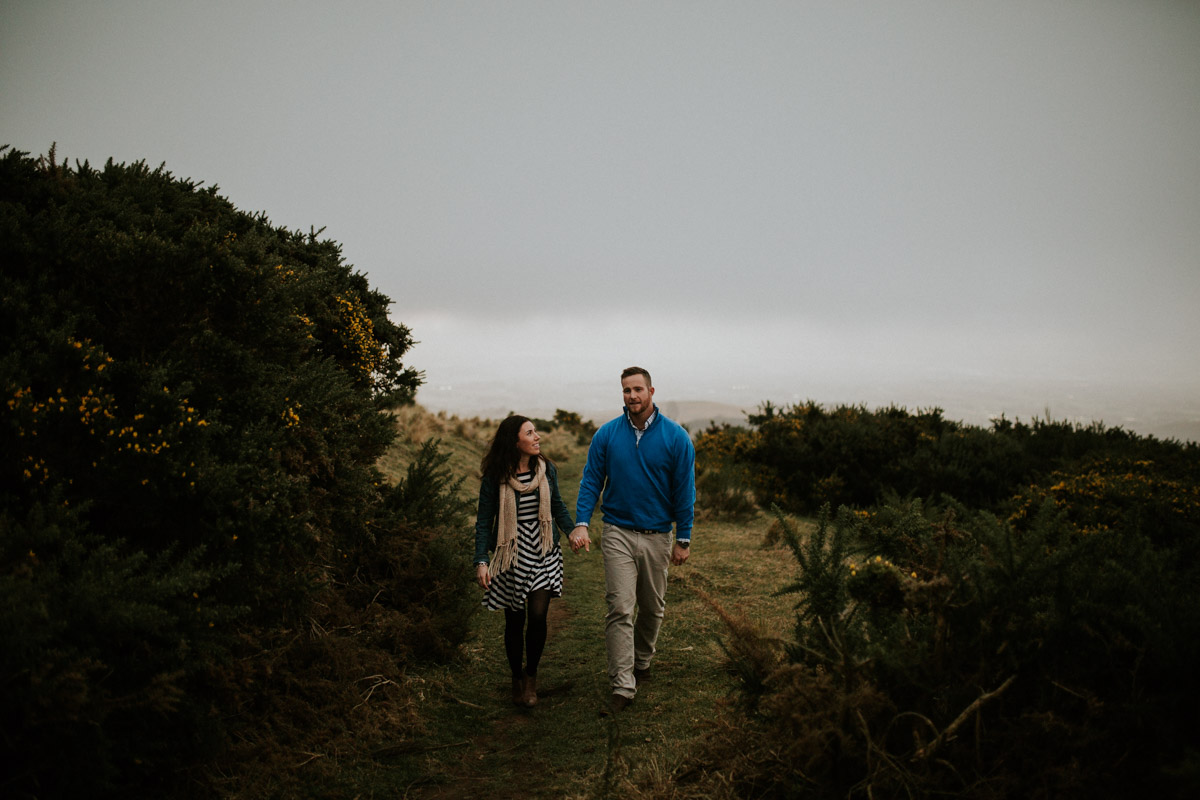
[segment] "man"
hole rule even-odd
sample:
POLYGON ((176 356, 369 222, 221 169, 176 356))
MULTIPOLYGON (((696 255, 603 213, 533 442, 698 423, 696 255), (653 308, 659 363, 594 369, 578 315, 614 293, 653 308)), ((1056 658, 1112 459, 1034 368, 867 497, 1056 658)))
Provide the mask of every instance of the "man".
POLYGON ((654 390, 649 372, 639 367, 629 367, 621 373, 624 413, 601 427, 591 441, 578 493, 576 526, 568 539, 576 552, 581 546, 590 550, 589 523, 601 494, 604 526, 601 543, 605 567, 607 604, 606 631, 607 662, 612 693, 606 713, 619 712, 633 701, 638 681, 646 681, 664 614, 668 564, 681 565, 688 559, 694 514, 695 490, 695 451, 689 435, 675 422, 665 417, 653 403, 654 390))

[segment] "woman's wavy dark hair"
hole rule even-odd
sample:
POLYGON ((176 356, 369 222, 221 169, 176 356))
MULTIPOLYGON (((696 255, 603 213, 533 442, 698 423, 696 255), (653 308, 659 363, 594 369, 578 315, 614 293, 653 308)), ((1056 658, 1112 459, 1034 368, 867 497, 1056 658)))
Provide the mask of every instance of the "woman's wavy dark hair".
MULTIPOLYGON (((517 446, 518 436, 522 425, 533 420, 523 416, 514 414, 501 421, 487 452, 483 457, 481 463, 481 476, 492 478, 498 482, 506 480, 516 474, 520 456, 517 446)), ((547 464, 551 463, 548 458, 539 454, 537 457, 547 464)))

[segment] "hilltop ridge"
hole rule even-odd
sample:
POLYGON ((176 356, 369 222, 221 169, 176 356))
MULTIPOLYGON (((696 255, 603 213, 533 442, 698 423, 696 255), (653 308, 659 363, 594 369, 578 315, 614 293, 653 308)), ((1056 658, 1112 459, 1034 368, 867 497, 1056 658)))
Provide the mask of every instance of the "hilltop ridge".
MULTIPOLYGON (((867 407, 942 408, 944 418, 986 429, 1001 414, 1010 420, 1055 419, 1081 424, 1095 422, 1162 439, 1200 442, 1200 404, 1197 393, 1177 389, 1068 382, 1033 383, 967 377, 898 384, 860 385, 813 385, 804 391, 764 390, 753 393, 747 390, 658 392, 656 399, 665 413, 695 433, 709 426, 710 422, 745 425, 747 416, 768 400, 779 407, 811 400, 825 407, 860 404, 867 407)), ((620 412, 620 395, 597 386, 567 382, 551 388, 480 381, 454 385, 424 385, 416 399, 428 409, 466 417, 501 419, 512 411, 540 418, 551 419, 556 409, 570 410, 599 425, 620 412)))

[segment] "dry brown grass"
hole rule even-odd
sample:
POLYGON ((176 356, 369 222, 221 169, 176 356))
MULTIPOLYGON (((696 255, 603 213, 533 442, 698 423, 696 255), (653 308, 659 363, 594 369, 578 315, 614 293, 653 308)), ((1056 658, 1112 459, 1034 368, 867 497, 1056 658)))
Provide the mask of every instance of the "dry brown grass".
POLYGON ((395 410, 393 414, 399 435, 401 447, 406 443, 417 447, 430 438, 445 438, 451 436, 469 443, 484 445, 488 443, 499 421, 480 417, 462 418, 443 411, 431 412, 416 403, 395 410))
MULTIPOLYGON (((448 457, 448 465, 455 475, 465 476, 464 489, 472 494, 477 488, 480 460, 489 445, 501 420, 477 417, 466 418, 448 414, 444 411, 432 412, 416 404, 395 409, 393 413, 398 434, 396 442, 377 464, 388 480, 393 483, 401 477, 423 444, 430 439, 439 439, 439 450, 448 457)), ((539 428, 543 453, 555 463, 575 461, 582 463, 588 446, 579 443, 572 433, 560 430, 539 428)))
POLYGON ((340 783, 345 765, 370 760, 372 747, 379 741, 409 741, 423 730, 421 707, 424 696, 441 690, 431 684, 432 675, 415 675, 394 650, 371 643, 371 632, 381 629, 380 615, 396 617, 395 612, 375 607, 355 608, 346 604, 342 595, 331 586, 320 593, 302 630, 244 633, 242 653, 228 665, 222 677, 228 692, 230 747, 219 763, 212 764, 202 781, 227 798, 306 797, 306 785, 340 783))
POLYGON ((479 417, 463 418, 443 412, 431 412, 418 405, 414 404, 394 409, 393 414, 398 435, 393 445, 376 464, 390 484, 404 477, 408 466, 415 458, 426 441, 433 439, 439 441, 439 451, 448 458, 447 465, 455 475, 465 475, 464 490, 469 494, 478 487, 468 486, 478 474, 480 460, 499 422, 479 417))

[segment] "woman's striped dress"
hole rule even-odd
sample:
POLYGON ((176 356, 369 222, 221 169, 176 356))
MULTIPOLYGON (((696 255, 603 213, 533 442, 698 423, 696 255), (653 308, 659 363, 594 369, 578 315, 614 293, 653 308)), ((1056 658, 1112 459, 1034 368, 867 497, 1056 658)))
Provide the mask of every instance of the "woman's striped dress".
MULTIPOLYGON (((543 556, 541 549, 541 533, 538 518, 539 492, 517 495, 518 548, 516 561, 509 569, 495 576, 491 581, 482 603, 489 610, 524 609, 527 595, 536 590, 549 589, 553 597, 561 597, 564 574, 562 552, 556 537, 551 551, 543 556)), ((532 473, 526 472, 515 476, 519 481, 527 485, 532 478, 532 473)))

